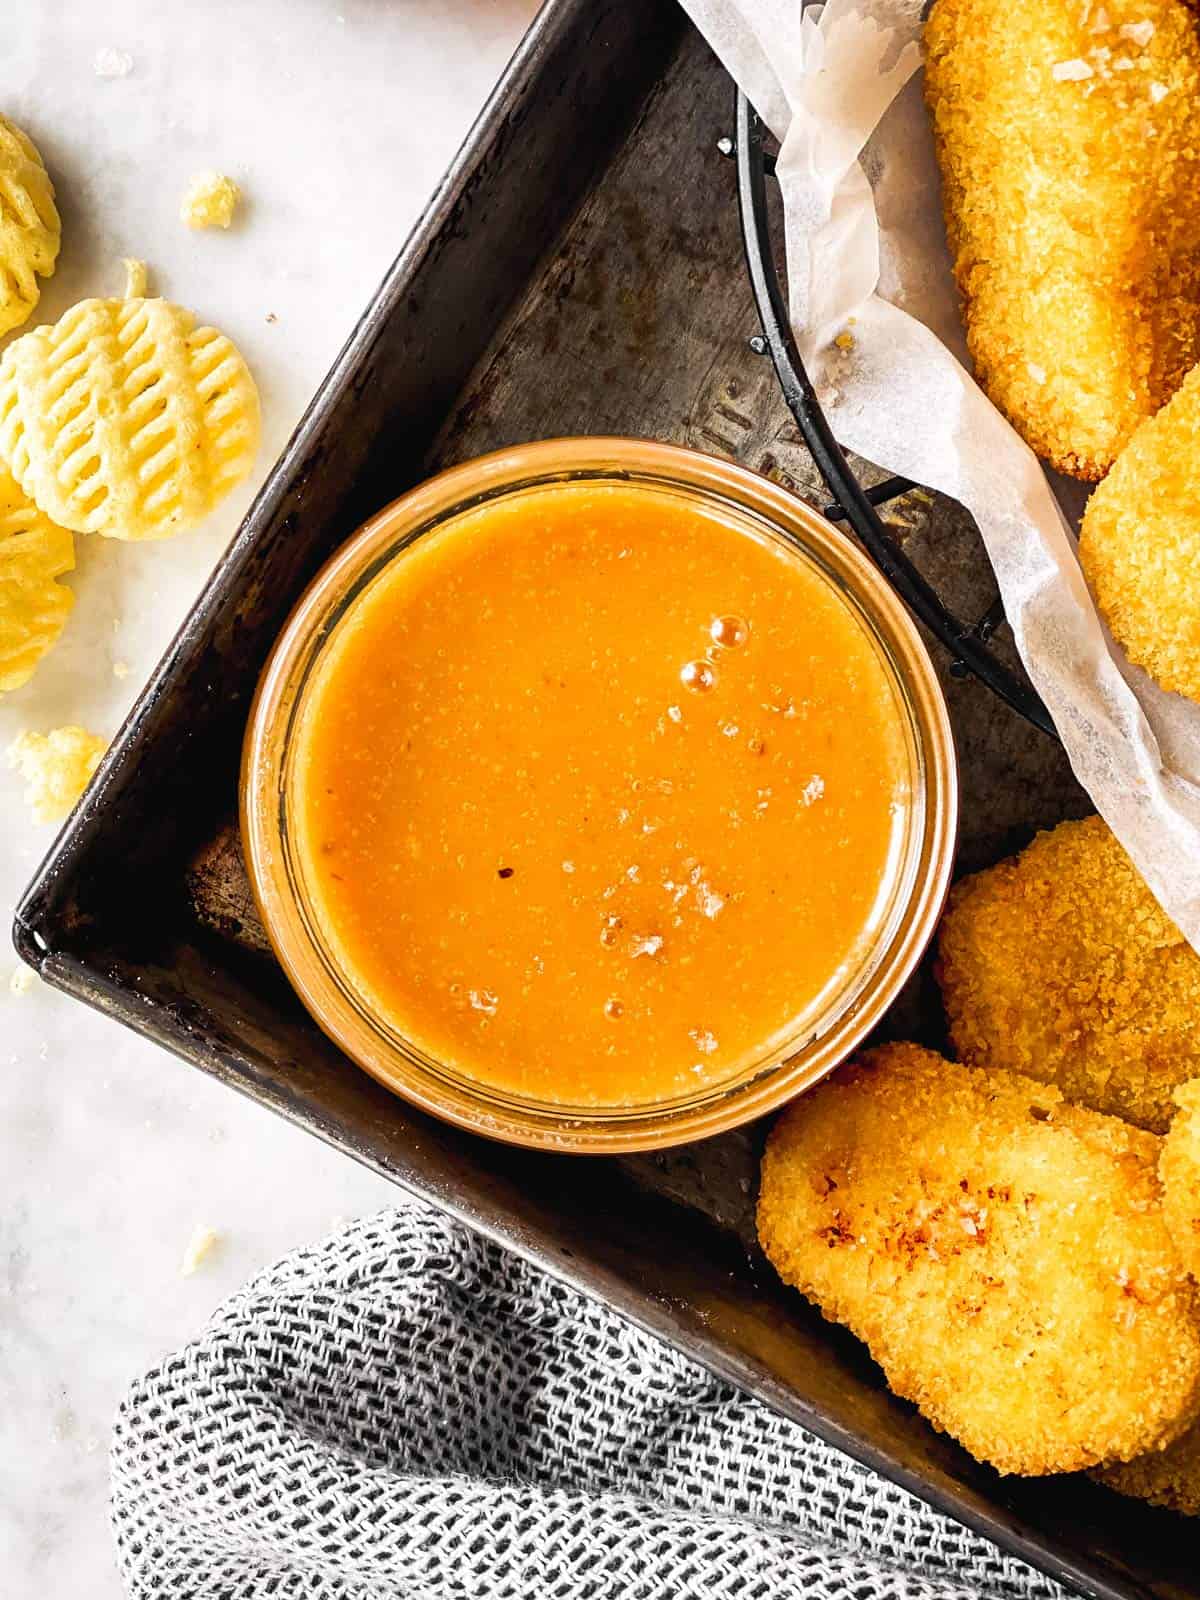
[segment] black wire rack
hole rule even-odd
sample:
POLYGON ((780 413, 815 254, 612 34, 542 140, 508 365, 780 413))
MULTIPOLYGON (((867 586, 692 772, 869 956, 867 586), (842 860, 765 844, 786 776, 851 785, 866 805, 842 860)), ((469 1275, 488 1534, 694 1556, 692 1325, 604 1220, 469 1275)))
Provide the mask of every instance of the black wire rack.
POLYGON ((775 158, 766 147, 767 129, 742 92, 737 92, 736 139, 720 141, 721 153, 737 159, 739 203, 746 260, 763 332, 750 341, 756 351, 771 356, 786 402, 834 501, 823 513, 831 520, 845 523, 856 535, 872 560, 914 615, 950 652, 952 673, 959 678, 973 675, 1036 727, 1055 737, 1054 724, 1038 694, 997 656, 988 643, 1005 616, 999 597, 974 623, 964 623, 946 605, 892 535, 876 509, 915 487, 908 479, 893 477, 865 489, 835 438, 795 344, 772 248, 767 186, 775 171, 775 158))

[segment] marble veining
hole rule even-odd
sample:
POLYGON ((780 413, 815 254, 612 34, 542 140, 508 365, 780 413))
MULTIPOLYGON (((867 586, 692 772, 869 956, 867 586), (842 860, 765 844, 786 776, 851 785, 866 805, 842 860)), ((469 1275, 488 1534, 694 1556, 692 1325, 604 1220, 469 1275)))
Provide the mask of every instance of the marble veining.
MULTIPOLYGON (((536 8, 535 0, 171 0, 11 0, 5 11, 1 109, 35 137, 55 181, 63 220, 62 256, 33 320, 50 321, 83 295, 121 293, 125 255, 148 261, 151 289, 181 301, 232 336, 246 354, 263 393, 265 439, 253 478, 199 531, 162 546, 80 539, 76 609, 63 640, 30 684, 0 703, 0 749, 20 730, 77 722, 113 734, 431 191, 536 8), (245 204, 231 232, 191 233, 178 220, 179 199, 196 171, 226 171, 244 187, 245 204)), ((276 1255, 396 1196, 388 1185, 152 1046, 36 982, 23 994, 9 988, 16 961, 0 949, 0 1591, 7 1600, 119 1596, 105 1512, 107 1437, 112 1413, 129 1379, 197 1331, 215 1304, 276 1255), (223 1239, 190 1277, 180 1269, 197 1225, 214 1227, 223 1239)), ((0 908, 7 914, 54 833, 30 819, 15 775, 0 768, 0 908)))

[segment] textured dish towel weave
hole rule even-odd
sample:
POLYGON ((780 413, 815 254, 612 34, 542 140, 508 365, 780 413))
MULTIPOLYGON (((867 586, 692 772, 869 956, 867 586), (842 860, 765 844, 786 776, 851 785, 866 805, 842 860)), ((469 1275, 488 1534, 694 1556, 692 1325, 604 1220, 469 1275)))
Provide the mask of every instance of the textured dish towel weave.
POLYGON ((674 1596, 713 1600, 944 1600, 967 1595, 1060 1600, 1059 1588, 598 1306, 444 1217, 415 1204, 360 1222, 262 1273, 219 1309, 201 1338, 134 1385, 118 1416, 112 1455, 112 1509, 121 1570, 130 1596, 192 1600, 603 1600, 674 1596))

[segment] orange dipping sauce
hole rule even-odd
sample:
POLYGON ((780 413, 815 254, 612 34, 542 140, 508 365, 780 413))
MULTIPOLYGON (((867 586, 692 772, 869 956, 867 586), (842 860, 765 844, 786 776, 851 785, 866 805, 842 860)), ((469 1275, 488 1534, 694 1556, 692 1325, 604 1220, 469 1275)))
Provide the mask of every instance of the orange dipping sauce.
POLYGON ((370 1010, 428 1055, 493 1088, 566 1106, 623 1106, 670 1099, 727 1081, 798 1037, 854 967, 882 917, 897 872, 908 802, 908 771, 894 691, 872 640, 848 603, 805 557, 664 489, 573 483, 544 486, 459 516, 392 561, 350 606, 311 685, 296 734, 296 842, 321 932, 370 1010))

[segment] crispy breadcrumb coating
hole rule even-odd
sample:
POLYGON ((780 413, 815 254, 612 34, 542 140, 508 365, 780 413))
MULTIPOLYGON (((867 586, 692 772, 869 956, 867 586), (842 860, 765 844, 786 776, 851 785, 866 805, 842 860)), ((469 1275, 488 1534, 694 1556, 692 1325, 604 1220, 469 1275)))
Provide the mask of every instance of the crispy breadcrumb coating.
POLYGON ((925 28, 926 91, 942 175, 949 244, 964 304, 969 347, 981 385, 1037 453, 1064 471, 1092 481, 1102 476, 1141 420, 1158 411, 1200 355, 1200 149, 1195 108, 1200 101, 1200 34, 1185 0, 1054 0, 1015 9, 1004 0, 937 0, 925 28))
POLYGON ((1197 367, 1162 412, 1139 426, 1103 484, 1091 495, 1082 523, 1079 552, 1083 569, 1104 619, 1132 661, 1146 669, 1163 687, 1200 701, 1200 592, 1195 577, 1200 561, 1200 371, 1197 367))
POLYGON ((1093 1475, 1098 1481, 1123 1494, 1190 1516, 1200 1516, 1200 1426, 1194 1426, 1184 1436, 1164 1450, 1143 1456, 1129 1463, 1098 1469, 1093 1475))
MULTIPOLYGON (((1200 1079, 1183 1086, 1175 1095, 1179 1109, 1163 1142, 1159 1163, 1165 1221, 1183 1263, 1195 1278, 1200 1277, 1200 1079)), ((1099 1470, 1095 1475, 1100 1482, 1126 1495, 1193 1516, 1200 1516, 1200 1426, 1195 1426, 1166 1450, 1143 1456, 1130 1463, 1099 1470)))
POLYGON ((913 1044, 875 1049, 795 1101, 775 1125, 764 1157, 758 1215, 761 1244, 783 1278, 865 1341, 895 1393, 914 1401, 932 1423, 1004 1473, 1043 1474, 1123 1461, 1168 1444, 1190 1425, 1200 1407, 1200 1333, 1195 1285, 1185 1272, 1163 1222, 1156 1168, 1159 1142, 1153 1135, 1063 1101, 1056 1089, 1010 1073, 983 1075, 913 1044))
POLYGON ((1016 1071, 1057 1085, 1068 1099, 1159 1133, 1167 1130, 1174 1111, 1173 1093, 1178 1084, 1200 1073, 1200 959, 1166 915, 1103 820, 1093 816, 1038 835, 1023 853, 956 884, 939 932, 937 971, 956 1055, 973 1067, 1016 1071))
POLYGON ((1163 1142, 1159 1173, 1163 1188, 1163 1207, 1168 1228, 1185 1265, 1194 1278, 1200 1281, 1200 1080, 1194 1080, 1179 1089, 1174 1096, 1179 1109, 1163 1142))

